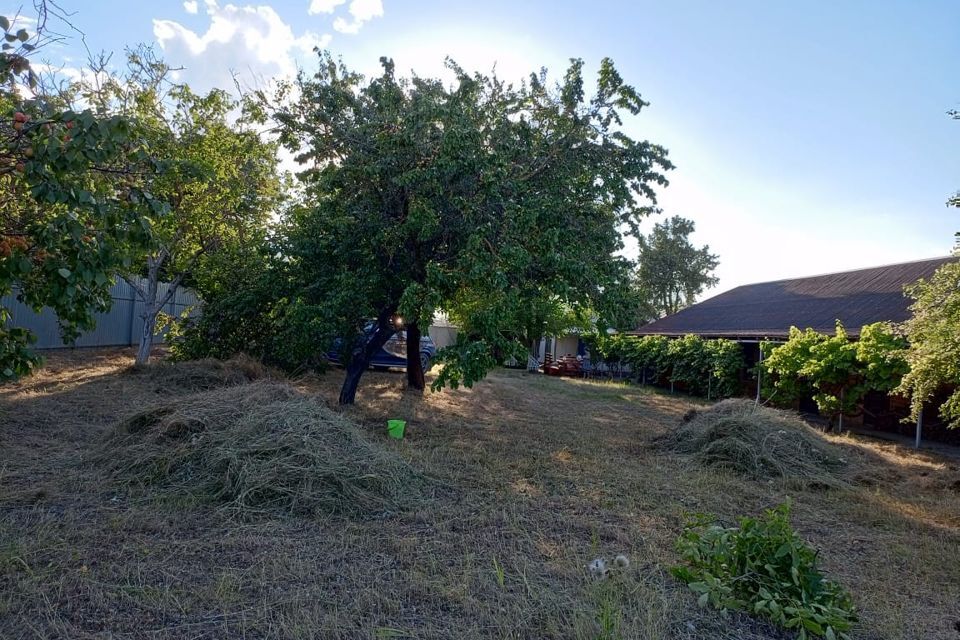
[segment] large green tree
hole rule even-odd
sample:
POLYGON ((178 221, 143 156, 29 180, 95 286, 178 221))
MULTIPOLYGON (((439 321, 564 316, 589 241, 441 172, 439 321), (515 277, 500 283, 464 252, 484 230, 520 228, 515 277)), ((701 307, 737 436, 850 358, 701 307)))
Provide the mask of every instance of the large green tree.
MULTIPOLYGON (((919 418, 924 405, 941 389, 952 389, 951 393, 939 410, 942 417, 954 428, 960 427, 960 232, 956 232, 958 262, 942 266, 928 281, 921 280, 906 289, 906 293, 913 298, 912 317, 904 324, 911 343, 906 357, 910 367, 898 391, 911 397, 911 412, 913 420, 919 418)), ((948 198, 947 206, 960 208, 960 191, 948 198)), ((951 111, 947 113, 952 119, 960 119, 960 111, 951 111)))
POLYGON ((951 393, 939 410, 942 417, 953 427, 960 427, 960 261, 941 266, 929 280, 922 280, 907 288, 907 292, 914 300, 911 310, 913 316, 904 324, 911 343, 906 357, 910 368, 898 390, 911 398, 912 418, 917 419, 924 405, 941 389, 952 389, 951 393))
MULTIPOLYGON (((149 138, 135 120, 118 115, 98 115, 89 110, 69 109, 56 93, 46 92, 36 81, 28 58, 43 34, 32 36, 0 15, 4 43, 0 56, 0 296, 16 290, 18 298, 37 310, 47 306, 56 312, 66 343, 93 326, 95 313, 109 307, 112 275, 125 259, 123 247, 143 246, 155 222, 164 218, 169 207, 151 192, 163 166, 151 152, 149 138)), ((28 349, 34 337, 24 329, 8 325, 9 310, 0 309, 0 380, 8 380, 29 373, 39 360, 28 349)))
POLYGON ((300 76, 274 113, 283 143, 308 167, 301 174, 305 200, 291 212, 285 255, 300 286, 296 298, 346 341, 341 347, 348 361, 340 403, 353 403, 360 378, 373 354, 394 334, 397 315, 402 316, 408 333, 408 384, 421 390, 424 385, 417 340, 439 308, 448 311, 462 322, 457 343, 439 353, 444 365, 434 384, 473 384, 505 355, 523 356, 521 313, 531 302, 554 301, 569 308, 596 307, 604 291, 623 275, 625 261, 614 254, 623 247, 621 231, 635 232, 641 219, 655 209, 654 186, 667 184, 662 172, 670 167, 664 148, 628 137, 620 128, 623 114, 636 115, 646 104, 634 88, 624 83, 609 59, 601 63, 594 95, 587 97, 581 60, 574 60, 559 83, 551 86, 544 71, 515 86, 484 74, 469 74, 451 61, 452 85, 433 78, 398 78, 391 60, 382 59, 383 73, 368 81, 323 53, 316 74, 300 76))
POLYGON ((129 52, 127 73, 105 77, 105 69, 95 68, 85 81, 70 87, 73 96, 91 104, 98 115, 114 114, 136 121, 149 139, 152 153, 166 164, 166 170, 152 182, 152 194, 170 205, 169 212, 150 226, 147 242, 128 246, 128 263, 118 272, 136 292, 141 305, 137 365, 148 362, 158 318, 179 288, 190 280, 203 261, 212 253, 238 243, 254 241, 276 208, 281 191, 277 168, 277 145, 264 139, 252 125, 244 108, 224 91, 214 90, 205 95, 195 94, 188 86, 172 82, 170 68, 147 47, 129 52))
POLYGON ((640 238, 639 255, 636 283, 642 295, 648 302, 647 307, 659 317, 672 314, 693 303, 698 295, 718 281, 713 272, 719 264, 718 257, 709 251, 709 246, 695 247, 690 240, 690 236, 695 230, 695 222, 678 216, 656 224, 651 233, 640 238))

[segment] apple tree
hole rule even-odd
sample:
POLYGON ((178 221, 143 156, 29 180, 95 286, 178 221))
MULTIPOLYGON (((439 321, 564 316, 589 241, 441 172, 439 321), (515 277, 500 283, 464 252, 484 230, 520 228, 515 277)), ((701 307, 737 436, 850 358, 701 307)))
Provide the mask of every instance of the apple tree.
MULTIPOLYGON (((94 326, 94 313, 109 308, 112 276, 125 259, 125 247, 141 245, 149 236, 154 222, 165 217, 168 205, 150 192, 164 165, 151 153, 149 142, 136 122, 120 115, 98 115, 88 110, 70 110, 57 96, 44 93, 30 67, 29 57, 40 37, 15 28, 7 17, 0 16, 4 42, 0 57, 0 296, 15 292, 19 299, 37 310, 49 306, 57 315, 65 343, 94 326)), ((0 307, 0 380, 10 380, 30 373, 39 360, 28 348, 35 338, 25 329, 9 325, 9 311, 0 307)))
POLYGON ((401 316, 408 332, 408 385, 419 390, 426 386, 418 355, 419 339, 438 309, 447 311, 462 323, 457 342, 437 354, 442 366, 433 386, 472 384, 506 356, 525 357, 523 317, 532 304, 558 304, 570 309, 597 308, 602 294, 624 275, 624 260, 617 257, 625 233, 636 233, 640 220, 656 210, 655 187, 667 184, 663 173, 671 167, 663 147, 625 134, 621 118, 638 114, 647 104, 636 90, 624 82, 609 59, 601 62, 594 91, 588 96, 582 61, 574 59, 558 83, 549 83, 545 69, 514 85, 492 75, 470 73, 448 60, 451 84, 435 78, 398 76, 391 60, 382 59, 382 73, 369 80, 322 52, 316 73, 302 75, 272 103, 281 141, 302 163, 303 202, 288 220, 289 233, 284 251, 298 285, 297 296, 325 324, 328 337, 340 336, 348 366, 339 402, 353 403, 359 382, 371 359, 394 332, 401 316))

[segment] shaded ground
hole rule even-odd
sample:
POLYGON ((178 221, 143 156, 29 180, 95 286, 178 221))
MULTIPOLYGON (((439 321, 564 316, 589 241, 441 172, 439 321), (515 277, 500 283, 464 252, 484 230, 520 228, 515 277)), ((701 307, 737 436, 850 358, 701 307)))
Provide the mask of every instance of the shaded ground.
MULTIPOLYGON (((795 527, 820 550, 825 568, 851 590, 863 618, 856 639, 960 639, 960 470, 955 462, 890 444, 844 439, 855 485, 843 490, 793 490, 692 467, 682 459, 654 451, 648 443, 671 426, 695 403, 636 387, 497 372, 472 390, 429 394, 421 400, 402 395, 402 375, 370 373, 349 416, 364 424, 368 434, 431 475, 441 489, 417 510, 369 519, 264 518, 240 524, 217 507, 164 501, 121 487, 90 462, 113 424, 149 405, 187 393, 127 367, 133 354, 120 351, 57 352, 39 376, 0 390, 0 638, 779 638, 778 632, 748 618, 697 609, 695 599, 666 572, 675 559, 673 542, 688 512, 709 511, 728 521, 793 498, 795 527), (595 556, 622 553, 633 560, 628 575, 609 581, 592 580, 584 566, 595 556), (408 439, 388 442, 382 424, 388 416, 408 419, 408 439)), ((300 391, 335 401, 340 375, 299 380, 300 391)))

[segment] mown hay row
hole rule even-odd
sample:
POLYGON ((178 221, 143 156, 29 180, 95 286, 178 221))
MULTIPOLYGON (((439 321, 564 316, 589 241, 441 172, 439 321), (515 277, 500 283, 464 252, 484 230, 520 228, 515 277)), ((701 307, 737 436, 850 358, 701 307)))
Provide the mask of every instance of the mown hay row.
POLYGON ((718 403, 706 410, 692 413, 676 428, 658 440, 658 445, 665 450, 689 456, 692 461, 702 466, 726 469, 753 479, 782 479, 808 485, 840 486, 846 483, 843 477, 846 464, 838 448, 798 417, 787 412, 755 405, 751 400, 729 399, 718 403))
POLYGON ((243 384, 270 377, 269 370, 257 360, 243 355, 239 355, 227 360, 219 360, 211 358, 182 362, 161 361, 129 369, 129 374, 146 380, 153 385, 155 392, 164 395, 177 395, 243 384))
POLYGON ((395 453, 365 437, 355 424, 315 399, 303 396, 287 384, 260 380, 254 383, 200 392, 174 403, 158 405, 121 422, 109 438, 99 459, 112 476, 161 494, 172 493, 221 504, 242 516, 268 512, 302 515, 337 514, 356 516, 380 515, 403 507, 422 496, 423 477, 395 453))

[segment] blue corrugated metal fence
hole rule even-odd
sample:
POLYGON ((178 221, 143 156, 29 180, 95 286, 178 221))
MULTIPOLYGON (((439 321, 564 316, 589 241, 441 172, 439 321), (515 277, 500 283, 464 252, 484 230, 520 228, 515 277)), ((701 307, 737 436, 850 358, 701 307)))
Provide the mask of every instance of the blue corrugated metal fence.
MULTIPOLYGON (((125 281, 120 280, 111 287, 112 307, 105 313, 97 314, 95 329, 80 336, 74 344, 81 347, 104 346, 122 346, 136 344, 139 339, 139 332, 143 302, 139 300, 133 287, 125 281)), ((49 308, 45 308, 39 313, 34 312, 30 307, 16 300, 16 294, 0 297, 0 304, 9 310, 12 315, 7 325, 26 328, 38 336, 34 348, 41 349, 57 348, 65 346, 62 342, 55 314, 49 308)), ((191 290, 180 288, 164 308, 164 312, 179 317, 185 310, 198 304, 198 299, 191 290)), ((158 298, 162 298, 168 289, 168 284, 159 284, 158 298)))

